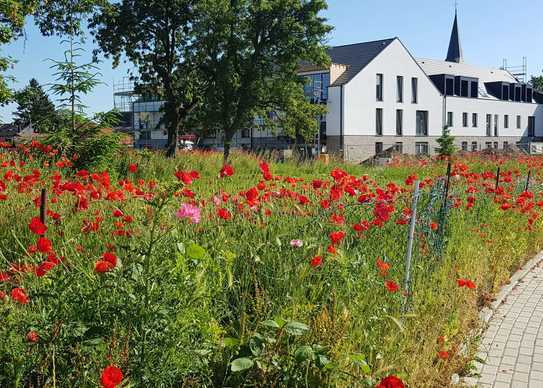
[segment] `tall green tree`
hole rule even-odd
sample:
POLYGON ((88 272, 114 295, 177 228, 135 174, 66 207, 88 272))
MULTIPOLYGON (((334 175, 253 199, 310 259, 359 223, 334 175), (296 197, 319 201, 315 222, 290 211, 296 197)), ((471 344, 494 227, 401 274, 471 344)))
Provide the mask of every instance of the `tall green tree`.
POLYGON ((543 93, 543 76, 532 76, 530 82, 535 90, 536 90, 543 93))
POLYGON ((65 51, 63 60, 58 60, 50 59, 54 64, 50 67, 55 70, 54 76, 57 81, 51 85, 51 89, 55 95, 57 95, 62 108, 67 109, 71 112, 71 128, 75 133, 76 127, 76 113, 82 113, 86 107, 82 101, 82 97, 92 91, 98 85, 102 83, 98 78, 102 75, 98 71, 95 61, 80 64, 78 61, 84 51, 80 43, 74 40, 72 35, 69 40, 64 42, 69 45, 67 50, 65 51))
POLYGON ((199 50, 205 59, 201 68, 210 84, 206 89, 202 122, 212 131, 224 133, 224 160, 228 159, 231 140, 237 131, 254 126, 255 117, 271 118, 266 120, 266 124, 294 137, 297 134, 309 138, 318 131, 317 117, 324 112, 321 106, 311 104, 303 95, 303 80, 297 73, 301 60, 325 67, 329 62, 324 42, 331 28, 320 14, 328 7, 325 0, 204 0, 202 19, 197 25, 199 50))
POLYGON ((58 122, 58 118, 55 106, 36 79, 31 79, 28 86, 14 94, 14 100, 18 105, 17 109, 14 113, 17 122, 24 126, 31 124, 34 130, 39 133, 54 131, 58 122))
MULTIPOLYGON (((31 13, 35 8, 37 1, 33 0, 0 0, 0 46, 8 43, 17 37, 21 34, 24 23, 25 16, 31 13)), ((7 82, 9 79, 4 73, 9 69, 13 62, 12 58, 0 56, 0 105, 9 102, 12 97, 12 92, 8 86, 7 82)))
POLYGON ((167 156, 175 156, 178 134, 187 131, 186 124, 191 113, 198 105, 201 99, 200 84, 194 53, 196 6, 202 1, 194 0, 124 0, 103 7, 101 12, 95 16, 91 24, 96 39, 104 54, 113 58, 114 67, 118 65, 123 55, 131 61, 135 68, 131 76, 138 86, 164 102, 162 107, 163 121, 168 131, 167 156))

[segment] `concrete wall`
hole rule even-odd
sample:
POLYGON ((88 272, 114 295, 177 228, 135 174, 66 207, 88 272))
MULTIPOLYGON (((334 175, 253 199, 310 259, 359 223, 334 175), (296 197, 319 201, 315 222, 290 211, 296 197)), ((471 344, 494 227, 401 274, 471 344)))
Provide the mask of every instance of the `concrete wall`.
MULTIPOLYGON (((375 155, 375 146, 377 142, 383 143, 383 149, 386 150, 394 146, 398 143, 402 143, 402 150, 403 154, 416 155, 416 143, 428 143, 429 155, 435 155, 436 151, 439 146, 437 142, 438 136, 419 137, 415 136, 346 136, 344 139, 344 155, 345 159, 353 162, 361 162, 367 160, 375 155)), ((526 138, 512 136, 506 137, 464 136, 455 137, 455 145, 459 151, 462 147, 462 142, 467 142, 468 151, 472 151, 472 144, 477 142, 477 152, 488 148, 504 149, 506 144, 513 146, 519 142, 525 142, 526 138)), ((336 147, 339 143, 339 137, 328 137, 328 147, 336 147)))

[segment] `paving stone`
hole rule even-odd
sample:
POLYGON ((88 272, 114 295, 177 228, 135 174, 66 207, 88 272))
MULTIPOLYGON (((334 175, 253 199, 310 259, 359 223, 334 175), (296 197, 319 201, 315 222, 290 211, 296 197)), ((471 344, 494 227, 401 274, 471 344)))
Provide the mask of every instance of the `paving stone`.
POLYGON ((484 365, 479 370, 481 374, 477 381, 478 387, 508 388, 543 388, 543 267, 538 266, 528 273, 497 310, 489 323, 486 331, 482 337, 479 349, 478 358, 485 360, 484 365))

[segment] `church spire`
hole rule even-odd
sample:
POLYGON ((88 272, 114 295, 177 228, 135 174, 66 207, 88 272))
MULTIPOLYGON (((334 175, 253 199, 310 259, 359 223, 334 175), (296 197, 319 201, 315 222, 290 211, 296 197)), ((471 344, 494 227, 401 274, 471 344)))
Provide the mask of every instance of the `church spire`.
POLYGON ((463 55, 459 36, 457 10, 455 10, 455 16, 449 46, 446 61, 450 62, 463 63, 463 55))

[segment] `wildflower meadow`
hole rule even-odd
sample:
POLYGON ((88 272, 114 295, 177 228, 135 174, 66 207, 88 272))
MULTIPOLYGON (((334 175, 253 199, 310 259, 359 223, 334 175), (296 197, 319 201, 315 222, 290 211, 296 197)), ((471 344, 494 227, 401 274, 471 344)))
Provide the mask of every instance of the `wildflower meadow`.
POLYGON ((444 160, 397 159, 388 168, 348 165, 340 162, 274 163, 250 154, 234 153, 228 165, 222 165, 222 155, 209 152, 188 152, 167 160, 160 153, 127 151, 102 168, 90 171, 77 167, 77 158, 35 141, 15 148, 3 143, 0 162, 0 387, 122 387, 137 386, 230 387, 234 386, 353 387, 448 387, 453 373, 468 375, 475 350, 478 312, 543 242, 542 158, 474 155, 444 160))

